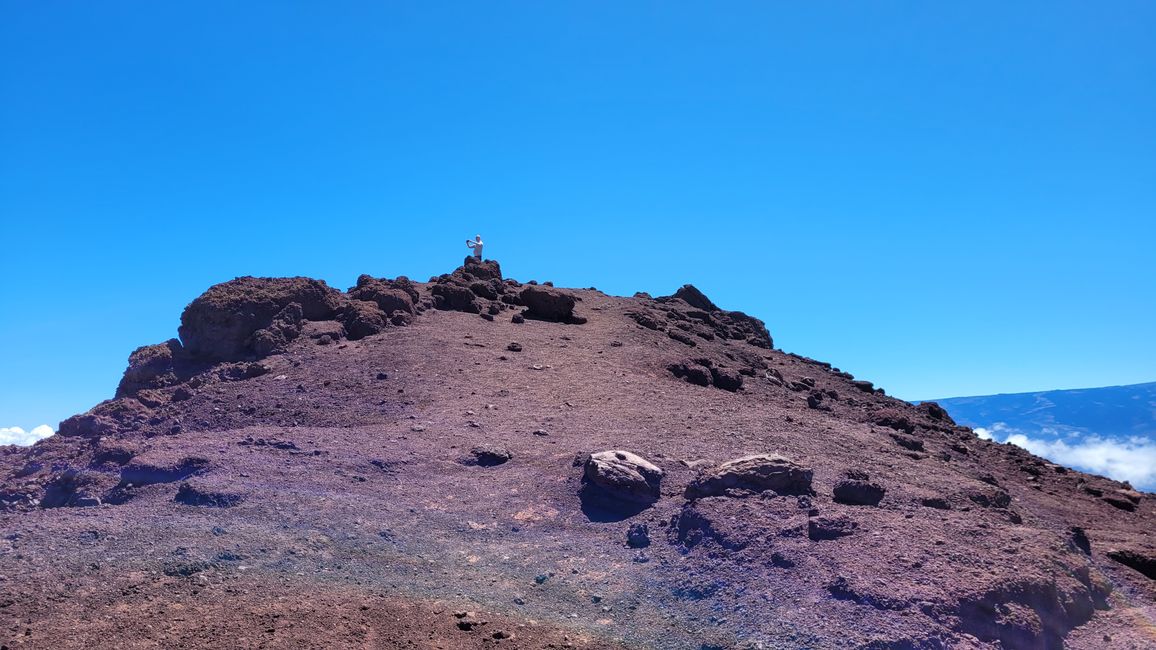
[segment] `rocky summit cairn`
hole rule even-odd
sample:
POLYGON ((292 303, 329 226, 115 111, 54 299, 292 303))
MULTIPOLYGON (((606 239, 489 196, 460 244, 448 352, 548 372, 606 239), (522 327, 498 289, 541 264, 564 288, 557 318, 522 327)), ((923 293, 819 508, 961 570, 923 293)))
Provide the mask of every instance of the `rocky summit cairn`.
POLYGON ((472 259, 425 282, 363 274, 344 292, 312 278, 239 278, 211 287, 188 304, 177 338, 133 350, 115 396, 61 423, 58 433, 29 448, 0 447, 0 627, 9 647, 73 648, 116 645, 215 648, 224 645, 508 648, 929 648, 1081 650, 1149 647, 1145 621, 1156 598, 1156 499, 1128 484, 1050 464, 1017 447, 982 440, 934 404, 910 405, 832 365, 776 349, 762 320, 721 307, 690 284, 667 296, 620 296, 505 277, 497 261, 472 259))

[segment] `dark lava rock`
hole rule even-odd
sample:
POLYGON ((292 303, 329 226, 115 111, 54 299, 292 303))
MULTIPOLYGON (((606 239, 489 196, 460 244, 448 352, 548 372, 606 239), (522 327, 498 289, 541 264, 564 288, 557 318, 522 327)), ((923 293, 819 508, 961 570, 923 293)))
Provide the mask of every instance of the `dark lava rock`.
POLYGON ((252 339, 254 333, 271 325, 275 317, 290 304, 295 303, 300 306, 302 317, 309 320, 324 320, 330 318, 344 300, 344 296, 321 281, 302 277, 282 278, 241 277, 212 287, 187 306, 182 315, 179 333, 185 349, 193 356, 209 360, 235 360, 254 354, 252 339))
POLYGON ((894 408, 885 408, 875 413, 872 420, 877 424, 888 427, 910 434, 914 433, 915 426, 908 415, 894 408))
POLYGON ((576 301, 575 295, 567 291, 541 285, 528 285, 523 288, 519 295, 521 301, 527 308, 526 317, 553 322, 566 323, 580 323, 586 320, 575 316, 573 312, 576 301))
POLYGON ((73 416, 61 422, 57 431, 58 435, 68 437, 83 437, 96 438, 116 433, 118 426, 116 420, 107 416, 90 412, 73 416))
POLYGON ((908 450, 920 452, 924 451, 924 442, 917 438, 896 432, 889 434, 896 444, 908 450))
POLYGON ((951 425, 955 424, 954 420, 950 417, 945 409, 935 402, 923 402, 916 407, 930 418, 929 419, 951 425))
POLYGON ((120 473, 120 481, 122 485, 140 486, 161 483, 175 482, 206 471, 211 463, 208 459, 200 457, 190 456, 171 462, 160 463, 156 462, 141 461, 133 462, 122 469, 120 473))
POLYGON ((356 286, 350 289, 348 293, 350 298, 354 300, 374 302, 384 314, 391 314, 397 311, 413 314, 415 305, 419 298, 419 294, 415 287, 406 278, 400 278, 396 281, 374 278, 367 275, 361 275, 358 279, 356 286))
POLYGON ((649 529, 647 523, 636 523, 631 525, 627 532, 627 545, 631 548, 645 548, 649 546, 651 542, 649 534, 649 529))
POLYGON ((711 312, 720 311, 720 308, 716 305, 699 290, 691 284, 685 284, 673 294, 673 298, 680 299, 692 306, 704 311, 711 312))
POLYGON ((827 517, 821 516, 812 518, 808 522, 808 537, 814 541, 833 540, 853 534, 857 528, 857 524, 849 518, 844 516, 827 517))
POLYGON ((468 460, 468 464, 489 467, 504 464, 513 458, 513 454, 507 449, 503 447, 480 446, 472 449, 468 460))
POLYGON ((664 475, 663 470, 640 456, 627 451, 610 450, 591 454, 585 463, 584 477, 586 481, 602 490, 608 495, 621 500, 640 503, 651 503, 659 498, 661 481, 664 475))
POLYGON ((833 492, 834 500, 839 503, 850 505, 863 505, 876 506, 882 499, 887 491, 880 485, 866 480, 846 479, 838 482, 835 486, 833 492))
POLYGON ((209 491, 188 483, 182 483, 174 499, 175 502, 187 505, 200 507, 223 508, 232 507, 242 502, 244 497, 239 494, 209 491))
POLYGON ((516 342, 512 342, 507 345, 507 350, 513 352, 519 352, 523 350, 522 345, 516 342))
POLYGON ((687 487, 686 492, 689 499, 725 495, 741 496, 744 492, 757 493, 769 490, 782 495, 810 494, 813 471, 779 455, 759 454, 731 460, 705 472, 687 487))
MULTIPOLYGON (((471 292, 480 297, 490 300, 497 300, 499 296, 498 290, 490 282, 476 281, 468 285, 471 292)), ((501 286, 499 282, 498 287, 501 286)))
POLYGON ((389 325, 389 319, 376 302, 364 300, 351 300, 341 308, 338 317, 345 328, 349 340, 357 340, 380 333, 389 325))
POLYGON ((171 339, 164 343, 139 347, 129 357, 129 364, 117 388, 116 397, 132 396, 141 390, 167 387, 178 383, 184 379, 178 372, 178 366, 187 365, 184 349, 179 340, 171 339))
POLYGON ((446 282, 434 285, 431 290, 434 300, 434 307, 440 310, 458 311, 477 314, 481 312, 480 308, 476 302, 474 294, 466 287, 446 282))
POLYGON ((1145 553, 1130 549, 1111 549, 1106 554, 1110 559, 1129 567, 1139 572, 1150 579, 1156 580, 1156 553, 1149 552, 1145 553))
POLYGON ((75 507, 89 507, 101 505, 100 493, 111 487, 107 480, 107 475, 98 472, 74 468, 70 468, 61 472, 45 485, 44 494, 40 504, 44 508, 75 507))
POLYGON ((494 260, 480 260, 472 256, 467 256, 464 260, 462 265, 453 273, 466 279, 495 280, 502 281, 502 274, 500 266, 498 262, 494 260))
POLYGON ((287 349, 288 345, 300 335, 304 323, 303 310, 300 304, 294 302, 287 305, 275 314, 269 325, 254 332, 251 338, 250 348, 259 358, 283 352, 287 349))
POLYGON ((683 379, 689 383, 701 386, 710 386, 713 381, 713 375, 710 368, 702 365, 695 361, 686 361, 669 365, 667 369, 675 376, 683 379))
POLYGON ((741 372, 732 369, 720 367, 711 367, 710 371, 714 386, 718 388, 732 392, 739 390, 742 387, 744 379, 741 372))

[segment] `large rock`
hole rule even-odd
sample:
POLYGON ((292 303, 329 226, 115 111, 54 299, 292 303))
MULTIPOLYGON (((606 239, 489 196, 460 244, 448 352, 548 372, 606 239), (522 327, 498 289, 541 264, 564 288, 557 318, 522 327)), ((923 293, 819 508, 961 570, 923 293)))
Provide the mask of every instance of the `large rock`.
POLYGON ((604 491, 608 495, 621 500, 639 503, 652 503, 660 497, 660 486, 664 473, 662 469, 639 456, 630 452, 618 450, 609 450, 592 454, 585 464, 585 477, 588 482, 604 491))
POLYGON ((878 484, 867 480, 850 478, 840 481, 834 486, 833 497, 836 502, 848 505, 866 505, 875 506, 881 501, 886 492, 885 488, 878 484))
POLYGON ((705 311, 712 312, 720 311, 720 308, 716 305, 703 293, 691 284, 685 284, 671 297, 680 299, 692 306, 705 311))
POLYGON ((801 466, 782 456, 770 454, 759 454, 731 460, 705 472, 687 487, 687 496, 691 498, 728 495, 741 495, 747 492, 773 491, 778 494, 810 494, 813 474, 812 469, 801 466))
POLYGON ((139 347, 129 357, 129 364, 117 388, 116 397, 132 396, 141 390, 162 388, 177 384, 183 379, 178 376, 177 368, 181 363, 184 350, 178 339, 171 339, 164 343, 139 347))
POLYGON ((520 293, 521 303, 527 307, 526 316, 537 319, 565 323, 584 322, 574 316, 573 310, 576 302, 575 296, 567 291, 543 285, 526 285, 520 293))
POLYGON ((389 315, 397 311, 413 314, 415 304, 419 298, 419 294, 414 286, 407 278, 401 277, 396 280, 377 279, 367 275, 363 275, 358 278, 357 285, 348 291, 350 299, 368 301, 376 303, 384 314, 389 315))
POLYGON ((502 280, 502 274, 499 263, 494 260, 480 260, 472 256, 467 256, 461 265, 453 274, 468 280, 474 279, 487 280, 502 280))
POLYGON ((389 325, 387 314, 383 312, 376 302, 355 299, 348 302, 341 310, 339 317, 346 330, 347 335, 350 340, 356 340, 379 333, 389 325))
POLYGON ((449 282, 435 284, 431 289, 434 301, 434 305, 437 309, 451 311, 458 311, 477 314, 482 310, 475 301, 475 295, 467 287, 449 282))
POLYGON ((185 349, 193 356, 207 360, 237 360, 257 354, 253 347, 253 334, 272 325, 276 316, 292 303, 299 304, 302 318, 310 320, 325 320, 331 318, 335 310, 343 304, 344 296, 321 281, 302 277, 280 278, 241 277, 212 287, 187 306, 182 315, 179 333, 185 349))

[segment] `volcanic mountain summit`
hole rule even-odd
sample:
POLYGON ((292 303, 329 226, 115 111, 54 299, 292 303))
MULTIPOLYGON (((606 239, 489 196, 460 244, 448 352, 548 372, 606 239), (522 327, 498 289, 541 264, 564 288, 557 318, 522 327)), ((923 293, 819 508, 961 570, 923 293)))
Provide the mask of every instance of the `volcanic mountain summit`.
POLYGON ((345 293, 308 278, 241 278, 212 287, 184 309, 177 339, 133 351, 114 398, 61 423, 58 434, 27 448, 0 447, 0 641, 4 648, 144 647, 587 648, 1142 648, 1156 643, 1156 499, 1121 483, 1054 465, 1015 447, 980 440, 934 404, 910 405, 830 365, 777 350, 761 320, 719 307, 690 284, 668 297, 620 297, 504 278, 497 262, 467 259, 461 268, 426 282, 363 276, 345 293))

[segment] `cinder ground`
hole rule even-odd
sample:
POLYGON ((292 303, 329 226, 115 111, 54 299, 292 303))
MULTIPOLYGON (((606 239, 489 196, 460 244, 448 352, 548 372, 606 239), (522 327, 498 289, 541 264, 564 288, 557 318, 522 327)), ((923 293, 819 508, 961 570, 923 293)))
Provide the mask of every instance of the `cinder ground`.
POLYGON ((128 397, 117 402, 142 411, 150 426, 98 436, 53 437, 30 448, 0 450, 0 643, 4 648, 157 647, 315 647, 994 648, 1146 648, 1156 646, 1156 580, 1142 572, 1156 563, 1156 501, 1120 483, 1059 468, 1016 448, 986 442, 923 409, 892 399, 823 364, 741 341, 693 336, 694 347, 638 323, 637 313, 694 312, 690 305, 580 291, 576 311, 587 323, 511 322, 512 309, 488 321, 472 313, 430 309, 375 336, 323 345, 305 335, 269 358, 260 377, 230 380, 208 367, 187 399, 142 405, 128 397), (813 495, 740 494, 689 500, 683 492, 701 466, 764 451, 778 453, 814 470, 813 495), (634 451, 664 469, 661 499, 651 507, 617 510, 584 496, 582 454, 607 449, 634 451), (686 383, 667 368, 697 358, 748 372, 738 392, 686 383), (887 489, 878 506, 836 504, 831 490, 852 471, 887 489), (71 495, 71 507, 45 507, 69 470, 82 473, 100 506, 71 495), (476 446, 505 447, 514 457, 492 468, 465 463, 476 446), (133 468, 150 468, 163 482, 117 488, 133 468), (642 522, 649 528, 650 546, 629 548, 626 530, 642 522), (851 533, 834 539, 813 539, 826 525, 851 533))

